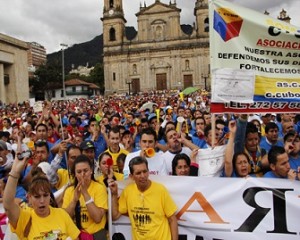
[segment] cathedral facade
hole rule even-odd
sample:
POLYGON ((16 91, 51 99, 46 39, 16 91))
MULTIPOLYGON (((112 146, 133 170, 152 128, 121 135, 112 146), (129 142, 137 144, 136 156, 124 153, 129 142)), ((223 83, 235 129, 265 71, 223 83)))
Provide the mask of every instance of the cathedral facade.
POLYGON ((191 12, 195 17, 195 23, 192 25, 180 25, 180 15, 181 9, 177 8, 176 0, 171 0, 167 5, 159 0, 152 0, 155 2, 149 6, 143 5, 136 14, 138 29, 128 33, 129 28, 126 25, 126 21, 123 9, 123 0, 104 0, 103 21, 104 66, 105 88, 105 94, 120 93, 130 92, 135 93, 156 90, 161 90, 182 89, 191 86, 210 89, 209 54, 209 35, 208 4, 207 0, 195 0, 195 6, 191 12))

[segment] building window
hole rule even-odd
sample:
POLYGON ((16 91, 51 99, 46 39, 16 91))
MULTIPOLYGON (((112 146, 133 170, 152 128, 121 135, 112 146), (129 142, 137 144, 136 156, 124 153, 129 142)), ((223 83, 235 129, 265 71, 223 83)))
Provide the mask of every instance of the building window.
POLYGON ((111 41, 115 41, 116 39, 116 33, 114 28, 111 28, 109 31, 109 40, 111 41))
POLYGON ((64 97, 64 90, 61 90, 61 95, 60 93, 61 97, 64 97))
POLYGON ((204 21, 204 30, 205 32, 209 32, 209 18, 206 18, 204 21))
POLYGON ((116 81, 116 74, 117 73, 113 72, 113 81, 116 81))
POLYGON ((74 85, 72 88, 72 92, 76 92, 76 87, 74 85))
POLYGON ((4 74, 4 84, 7 85, 10 83, 10 76, 8 74, 4 74))
POLYGON ((55 90, 52 90, 52 98, 55 98, 56 97, 56 93, 55 90))
POLYGON ((133 74, 137 74, 137 65, 135 64, 133 64, 133 74))
POLYGON ((114 0, 110 0, 109 3, 110 8, 113 8, 114 4, 114 0))

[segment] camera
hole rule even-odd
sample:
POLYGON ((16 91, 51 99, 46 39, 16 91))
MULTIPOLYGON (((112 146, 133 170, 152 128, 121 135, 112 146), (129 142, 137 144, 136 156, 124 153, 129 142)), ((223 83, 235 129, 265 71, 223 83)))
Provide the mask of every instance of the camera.
POLYGON ((23 160, 26 156, 26 158, 30 158, 32 156, 32 152, 29 150, 27 150, 23 152, 18 154, 17 155, 18 160, 23 160))

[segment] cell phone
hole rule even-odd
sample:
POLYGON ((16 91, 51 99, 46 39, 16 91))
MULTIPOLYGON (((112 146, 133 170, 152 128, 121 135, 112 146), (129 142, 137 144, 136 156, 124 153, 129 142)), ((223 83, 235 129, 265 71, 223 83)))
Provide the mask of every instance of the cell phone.
POLYGON ((23 160, 26 156, 26 158, 30 158, 32 155, 32 154, 31 150, 27 150, 23 152, 18 154, 17 155, 18 160, 23 160))

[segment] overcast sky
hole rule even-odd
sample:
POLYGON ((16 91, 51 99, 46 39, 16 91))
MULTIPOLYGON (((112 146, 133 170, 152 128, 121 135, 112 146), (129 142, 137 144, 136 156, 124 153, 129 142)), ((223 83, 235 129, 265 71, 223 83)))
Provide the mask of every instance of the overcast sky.
MULTIPOLYGON (((102 33, 102 23, 99 19, 102 17, 104 0, 9 0, 0 0, 0 7, 1 11, 0 18, 0 33, 8 35, 24 41, 32 42, 33 41, 38 42, 46 48, 47 54, 60 50, 60 43, 64 43, 70 45, 85 42, 90 40, 102 33)), ((266 9, 272 17, 277 17, 283 7, 292 19, 291 23, 296 26, 300 26, 300 18, 298 12, 300 8, 300 0, 229 0, 232 2, 257 10, 263 13, 266 9)), ((147 6, 153 4, 156 0, 123 0, 124 11, 127 22, 127 26, 136 26, 137 19, 135 15, 139 10, 140 3, 145 1, 147 6)), ((195 21, 193 10, 196 0, 176 0, 178 8, 182 8, 181 17, 181 24, 191 24, 195 21)), ((169 3, 170 0, 160 0, 164 3, 169 3)))

